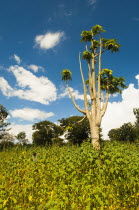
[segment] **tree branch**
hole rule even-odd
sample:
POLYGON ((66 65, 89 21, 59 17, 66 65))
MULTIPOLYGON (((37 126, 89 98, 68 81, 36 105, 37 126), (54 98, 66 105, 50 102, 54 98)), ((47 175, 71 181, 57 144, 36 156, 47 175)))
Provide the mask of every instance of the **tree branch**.
MULTIPOLYGON (((96 58, 99 54, 101 53, 99 51, 94 57, 96 58)), ((101 52, 102 53, 103 53, 109 49, 107 48, 101 52)))
POLYGON ((85 116, 84 115, 83 119, 82 119, 75 123, 79 123, 83 122, 83 120, 87 117, 85 116))
POLYGON ((106 95, 106 99, 105 102, 101 111, 101 120, 104 115, 106 111, 108 104, 109 97, 109 93, 107 91, 106 95))
POLYGON ((98 70, 98 91, 97 104, 98 110, 97 114, 98 120, 100 119, 101 115, 101 78, 100 74, 102 67, 102 41, 100 36, 99 34, 100 42, 100 51, 99 55, 98 70))
MULTIPOLYGON (((96 100, 96 82, 95 67, 95 58, 94 51, 92 51, 92 68, 91 77, 92 87, 93 85, 92 89, 93 99, 96 100)), ((93 41, 91 41, 92 48, 93 50, 93 41)), ((93 30, 92 33, 92 38, 94 35, 93 34, 93 30)))
POLYGON ((101 95, 101 88, 100 85, 101 87, 100 81, 101 79, 100 74, 102 66, 102 42, 100 37, 100 47, 99 58, 98 71, 98 96, 100 99, 101 95))
POLYGON ((71 126, 73 126, 79 123, 83 122, 83 119, 84 121, 86 117, 85 115, 82 119, 76 122, 71 126))
POLYGON ((74 105, 77 110, 86 115, 86 111, 79 108, 77 105, 71 92, 67 82, 66 81, 66 85, 70 96, 74 105))
POLYGON ((87 116, 89 117, 89 113, 88 104, 87 95, 87 91, 85 82, 83 73, 82 69, 82 65, 80 57, 80 52, 79 54, 79 58, 80 72, 81 76, 83 85, 84 93, 84 104, 87 116))
MULTIPOLYGON (((92 101, 94 97, 93 94, 93 84, 92 75, 90 62, 91 61, 87 60, 88 66, 88 75, 89 83, 89 87, 91 99, 92 101)), ((88 48, 86 44, 86 49, 88 52, 88 48)))

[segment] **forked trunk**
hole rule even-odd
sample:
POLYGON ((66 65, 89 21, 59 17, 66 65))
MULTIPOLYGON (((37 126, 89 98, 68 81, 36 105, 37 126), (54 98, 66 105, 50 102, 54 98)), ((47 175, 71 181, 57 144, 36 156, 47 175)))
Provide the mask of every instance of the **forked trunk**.
POLYGON ((91 142, 94 148, 94 149, 99 150, 100 150, 100 135, 99 134, 100 130, 100 126, 96 125, 90 125, 91 131, 91 142))

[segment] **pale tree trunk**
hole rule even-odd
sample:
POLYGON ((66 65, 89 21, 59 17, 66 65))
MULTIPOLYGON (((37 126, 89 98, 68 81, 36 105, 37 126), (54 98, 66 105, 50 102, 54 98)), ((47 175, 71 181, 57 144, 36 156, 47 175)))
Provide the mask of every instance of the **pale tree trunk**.
MULTIPOLYGON (((93 51, 92 56, 92 78, 93 84, 90 84, 92 88, 91 89, 93 97, 94 95, 92 102, 91 117, 89 121, 90 125, 91 137, 91 142, 93 146, 96 150, 100 150, 100 127, 102 118, 101 109, 101 79, 100 75, 101 69, 101 62, 102 46, 101 37, 100 40, 100 49, 98 63, 98 89, 96 88, 96 84, 95 67, 95 56, 93 51)), ((92 44, 93 46, 93 41, 92 44)))
POLYGON ((90 128, 91 138, 91 142, 94 148, 94 149, 99 150, 100 150, 100 123, 101 125, 100 111, 96 99, 92 105, 91 111, 91 115, 89 119, 90 128))
POLYGON ((90 126, 91 138, 91 142, 93 146, 96 150, 100 150, 100 126, 93 123, 91 123, 90 126))

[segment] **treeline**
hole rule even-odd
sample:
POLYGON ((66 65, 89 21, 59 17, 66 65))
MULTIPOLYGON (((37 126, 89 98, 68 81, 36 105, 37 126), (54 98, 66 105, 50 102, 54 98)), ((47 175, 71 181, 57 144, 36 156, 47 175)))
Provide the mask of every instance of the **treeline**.
POLYGON ((84 141, 89 138, 90 134, 89 124, 87 119, 86 119, 82 121, 83 117, 81 116, 74 116, 67 118, 63 118, 59 120, 59 124, 56 124, 46 120, 34 124, 32 128, 34 131, 32 137, 32 145, 27 138, 25 131, 20 132, 17 136, 11 135, 9 131, 10 131, 10 123, 6 123, 8 115, 8 110, 1 105, 0 106, 0 117, 1 115, 0 122, 0 151, 4 148, 9 148, 15 146, 44 146, 56 144, 61 146, 68 142, 68 144, 75 144, 79 145, 84 141))
POLYGON ((134 124, 130 123, 131 122, 123 124, 120 128, 113 129, 109 131, 108 135, 110 139, 110 140, 123 141, 134 142, 138 140, 139 140, 139 108, 135 108, 134 110, 133 108, 133 112, 136 118, 136 120, 134 124))
MULTIPOLYGON (((63 118, 59 120, 59 124, 56 124, 49 121, 42 121, 34 124, 33 127, 32 144, 29 141, 26 136, 25 130, 21 132, 16 136, 9 134, 10 128, 9 130, 10 123, 7 123, 8 111, 3 105, 0 105, 0 151, 4 148, 9 148, 15 146, 30 146, 34 145, 39 146, 44 146, 56 144, 60 146, 67 144, 72 145, 72 144, 76 145, 80 145, 85 141, 90 141, 90 128, 88 120, 83 118, 82 116, 74 116, 67 118, 63 118)), ((139 108, 137 108, 133 110, 136 120, 134 124, 130 123, 126 123, 124 124, 119 128, 113 129, 109 131, 108 135, 110 140, 114 141, 135 142, 139 140, 139 108)), ((101 142, 104 140, 102 135, 102 131, 100 128, 100 136, 101 142)))

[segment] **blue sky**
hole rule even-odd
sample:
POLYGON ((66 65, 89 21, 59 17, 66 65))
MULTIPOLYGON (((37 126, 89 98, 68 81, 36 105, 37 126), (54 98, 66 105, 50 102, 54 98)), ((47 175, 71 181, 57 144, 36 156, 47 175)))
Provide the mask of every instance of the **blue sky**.
MULTIPOLYGON (((126 80, 127 89, 123 92, 122 96, 111 97, 106 116, 104 118, 103 123, 104 135, 107 135, 108 130, 119 126, 128 121, 134 122, 134 117, 132 109, 139 107, 139 95, 138 82, 135 76, 139 75, 139 52, 138 54, 139 43, 138 39, 139 35, 139 0, 134 0, 130 1, 124 0, 110 1, 112 0, 76 0, 72 1, 40 0, 15 0, 11 1, 5 0, 1 0, 0 15, 0 92, 1 104, 9 110, 10 118, 8 119, 11 123, 12 131, 16 134, 20 131, 25 130, 29 138, 31 138, 31 125, 42 120, 49 120, 55 123, 58 119, 80 114, 74 107, 70 99, 65 91, 65 85, 61 80, 60 73, 63 69, 67 68, 71 70, 73 74, 73 79, 70 85, 73 89, 74 95, 78 105, 83 107, 82 94, 83 94, 79 72, 78 55, 79 51, 84 51, 84 44, 80 43, 80 35, 83 30, 90 30, 92 26, 97 24, 102 25, 107 32, 104 37, 111 38, 116 38, 122 46, 119 52, 114 54, 106 53, 103 58, 103 67, 108 68, 113 70, 115 76, 123 76, 126 80)), ((83 62, 84 72, 86 72, 86 67, 83 62)))

